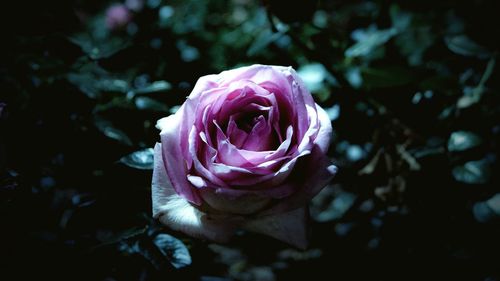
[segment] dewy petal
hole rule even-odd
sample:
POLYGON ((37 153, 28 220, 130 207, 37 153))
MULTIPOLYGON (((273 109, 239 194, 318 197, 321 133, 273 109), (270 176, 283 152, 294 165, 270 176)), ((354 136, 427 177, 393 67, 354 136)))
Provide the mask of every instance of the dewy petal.
POLYGON ((308 245, 307 228, 307 222, 309 214, 306 206, 292 211, 257 218, 257 219, 248 221, 243 228, 247 230, 267 235, 279 240, 290 244, 301 249, 306 249, 308 245))
MULTIPOLYGON (((162 149, 162 160, 165 165, 166 170, 173 187, 177 193, 185 197, 189 201, 195 204, 201 204, 201 199, 196 192, 192 185, 188 181, 186 177, 187 173, 187 159, 185 158, 182 149, 184 148, 179 144, 182 142, 179 134, 181 133, 181 122, 182 114, 175 114, 166 118, 163 122, 164 125, 160 134, 162 143, 161 147, 162 149)), ((158 163, 159 155, 155 155, 155 161, 158 163)))

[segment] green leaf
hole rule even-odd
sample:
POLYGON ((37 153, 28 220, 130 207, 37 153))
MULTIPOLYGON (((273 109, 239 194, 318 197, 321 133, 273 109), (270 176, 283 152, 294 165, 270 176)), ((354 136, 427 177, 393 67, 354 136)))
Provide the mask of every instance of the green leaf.
POLYGON ((119 242, 119 241, 129 239, 136 236, 144 234, 146 230, 146 227, 141 227, 137 226, 117 233, 107 232, 102 232, 97 238, 102 243, 98 246, 102 246, 119 242))
POLYGON ((407 59, 410 65, 420 65, 422 62, 422 58, 426 50, 433 45, 437 37, 432 29, 432 18, 426 15, 415 14, 405 11, 401 11, 397 5, 392 5, 390 9, 390 14, 393 26, 398 32, 398 33, 394 41, 397 47, 398 46, 400 51, 407 59))
POLYGON ((284 31, 282 31, 274 33, 270 30, 266 29, 266 30, 262 31, 255 39, 252 44, 248 49, 247 52, 247 56, 253 56, 259 53, 272 43, 279 39, 280 38, 284 35, 284 31))
POLYGON ((119 142, 128 146, 132 146, 133 144, 132 140, 121 130, 113 126, 110 121, 100 118, 96 118, 95 120, 95 124, 98 129, 106 136, 115 140, 119 141, 119 142))
POLYGON ((85 61, 84 63, 78 62, 73 65, 73 72, 68 73, 66 77, 68 81, 76 86, 89 97, 94 99, 98 97, 101 92, 110 92, 127 93, 130 87, 129 82, 123 79, 119 79, 102 68, 97 63, 85 61))
POLYGON ((145 110, 163 112, 168 112, 169 110, 168 106, 151 98, 147 97, 137 97, 135 100, 135 104, 138 109, 141 110, 145 110))
POLYGON ((322 64, 318 63, 307 64, 302 66, 298 68, 297 72, 309 90, 314 93, 320 90, 326 86, 325 84, 328 83, 332 85, 338 84, 334 77, 328 72, 322 64))
POLYGON ((482 143, 482 141, 480 137, 473 133, 468 131, 456 131, 451 134, 449 139, 448 142, 448 151, 453 152, 458 152, 468 150, 478 146, 482 143))
POLYGON ((169 261, 175 268, 179 269, 191 265, 192 261, 189 251, 182 241, 170 235, 166 234, 158 234, 153 240, 154 244, 158 247, 161 252, 169 261))
POLYGON ((119 79, 112 79, 104 78, 99 80, 95 81, 95 87, 99 89, 106 92, 116 92, 125 93, 127 92, 129 88, 129 84, 127 81, 119 79))
POLYGON ((363 82, 363 86, 367 88, 383 88, 399 86, 405 85, 413 81, 414 81, 415 77, 412 72, 408 69, 403 67, 395 66, 387 66, 389 67, 375 68, 371 68, 367 67, 361 68, 361 74, 363 82))
POLYGON ((439 75, 434 75, 434 76, 427 78, 423 80, 419 83, 419 88, 424 91, 430 90, 436 92, 453 93, 458 87, 458 85, 457 80, 449 76, 439 75))
POLYGON ((124 164, 128 166, 136 169, 147 170, 152 170, 154 165, 154 151, 151 147, 146 149, 134 152, 121 158, 119 161, 124 164))
POLYGON ((104 14, 99 14, 89 18, 87 26, 86 31, 73 34, 67 38, 68 40, 80 47, 85 54, 92 59, 96 60, 110 57, 120 51, 130 46, 131 44, 131 38, 119 36, 110 32, 105 23, 106 19, 104 14))
POLYGON ((489 165, 487 161, 483 159, 484 160, 471 161, 467 162, 463 165, 456 166, 452 170, 452 175, 457 181, 469 184, 484 184, 488 182, 490 175, 490 169, 489 165))
POLYGON ((118 37, 112 37, 104 39, 97 40, 90 35, 86 33, 81 33, 73 35, 68 38, 71 42, 79 46, 85 54, 86 54, 92 59, 96 60, 110 57, 120 51, 130 46, 131 42, 122 38, 118 37))
POLYGON ((455 53, 460 55, 480 58, 482 59, 490 57, 491 53, 485 48, 473 41, 467 36, 462 34, 463 35, 448 36, 444 38, 445 43, 450 50, 455 53))
POLYGON ((135 93, 140 94, 145 94, 161 92, 166 91, 171 89, 172 87, 170 83, 166 81, 156 81, 142 88, 138 89, 135 90, 135 93))
POLYGON ((379 30, 374 26, 370 26, 369 28, 365 29, 358 29, 352 32, 352 36, 357 42, 345 51, 345 56, 350 57, 367 56, 371 54, 376 48, 384 44, 397 34, 397 30, 394 28, 379 30))
POLYGON ((500 193, 497 193, 486 201, 480 202, 475 203, 472 210, 473 214, 477 221, 482 223, 486 223, 494 220, 498 220, 500 217, 500 193))
POLYGON ((361 74, 361 69, 358 67, 351 67, 346 70, 345 75, 346 78, 352 87, 359 89, 363 84, 363 78, 361 74))
POLYGON ((315 220, 319 222, 330 222, 342 218, 345 213, 351 208, 354 203, 357 196, 351 193, 343 192, 336 195, 335 197, 326 208, 314 216, 315 220))

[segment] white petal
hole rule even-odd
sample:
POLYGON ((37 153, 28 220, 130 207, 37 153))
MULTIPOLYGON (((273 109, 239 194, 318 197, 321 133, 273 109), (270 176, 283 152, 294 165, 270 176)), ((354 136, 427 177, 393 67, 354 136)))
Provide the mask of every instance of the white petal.
POLYGON ((156 216, 158 214, 160 206, 164 205, 168 201, 168 197, 172 195, 176 194, 171 184, 167 175, 165 167, 161 155, 161 144, 157 143, 154 148, 154 154, 155 154, 153 175, 152 182, 152 196, 153 216, 156 216))
POLYGON ((168 117, 164 117, 164 118, 159 119, 157 122, 155 127, 159 130, 162 131, 168 124, 168 120, 167 122, 168 118, 167 120, 168 117))

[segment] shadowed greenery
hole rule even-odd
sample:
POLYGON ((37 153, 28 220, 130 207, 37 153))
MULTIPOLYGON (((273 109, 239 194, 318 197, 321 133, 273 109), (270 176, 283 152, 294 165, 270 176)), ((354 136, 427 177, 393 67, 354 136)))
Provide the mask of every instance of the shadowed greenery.
POLYGON ((2 258, 0 280, 26 280, 30 274, 51 280, 190 280, 213 281, 244 280, 500 280, 500 211, 499 182, 500 94, 498 58, 500 25, 496 0, 452 1, 360 1, 208 0, 40 1, 21 0, 2 4, 2 41, 0 75, 0 235, 2 258), (200 76, 254 63, 293 66, 332 120, 334 136, 329 154, 340 173, 311 203, 311 248, 302 252, 270 238, 241 232, 227 246, 194 239, 161 226, 151 218, 151 190, 152 148, 159 139, 155 121, 176 111, 200 76), (113 5, 121 5, 121 12, 111 12, 113 5))

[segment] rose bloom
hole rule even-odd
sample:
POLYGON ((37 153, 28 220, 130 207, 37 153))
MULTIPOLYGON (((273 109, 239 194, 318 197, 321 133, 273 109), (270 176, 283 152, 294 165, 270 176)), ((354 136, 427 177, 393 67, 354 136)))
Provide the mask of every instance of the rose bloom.
POLYGON ((330 142, 332 130, 329 118, 325 111, 317 105, 292 67, 253 65, 222 72, 217 75, 208 75, 200 78, 185 102, 176 113, 158 121, 157 126, 161 131, 161 144, 155 145, 155 165, 152 184, 153 216, 171 228, 193 236, 221 242, 228 241, 237 229, 243 229, 268 235, 301 248, 307 246, 306 221, 308 217, 307 204, 332 178, 336 170, 326 155, 330 142))

